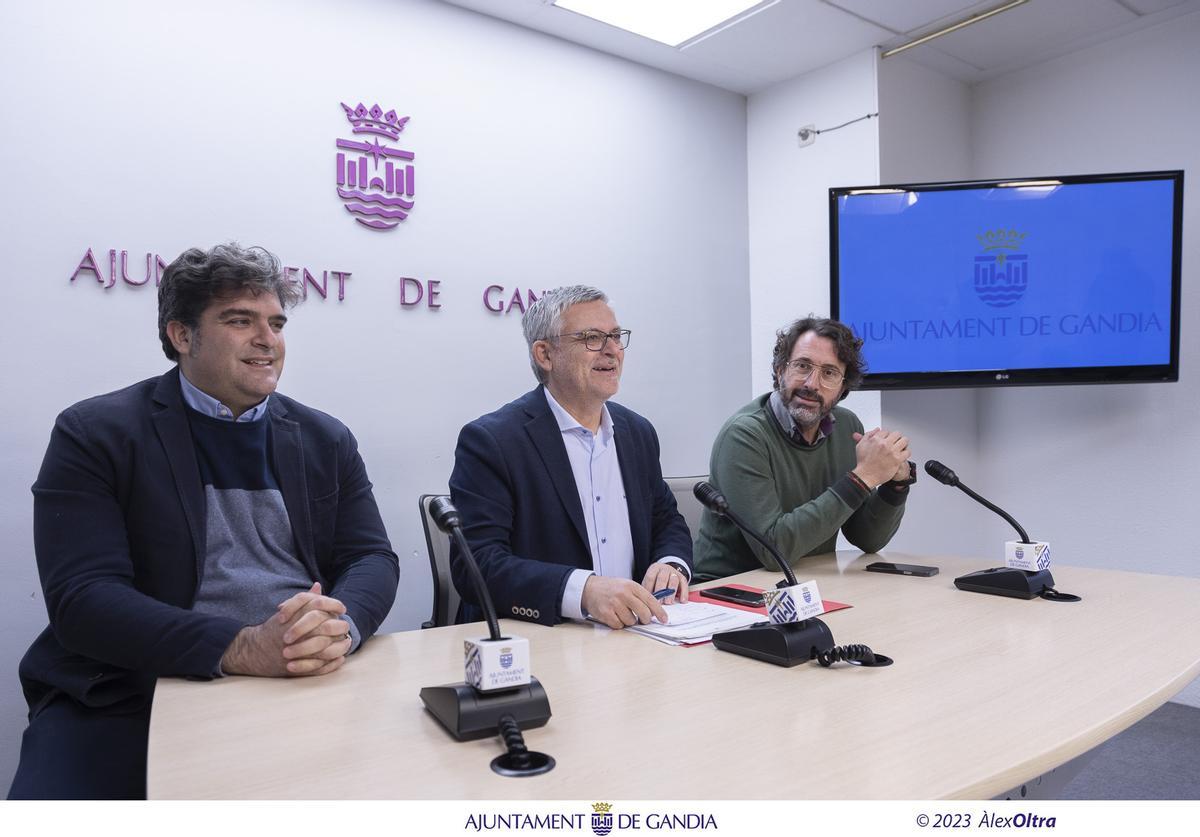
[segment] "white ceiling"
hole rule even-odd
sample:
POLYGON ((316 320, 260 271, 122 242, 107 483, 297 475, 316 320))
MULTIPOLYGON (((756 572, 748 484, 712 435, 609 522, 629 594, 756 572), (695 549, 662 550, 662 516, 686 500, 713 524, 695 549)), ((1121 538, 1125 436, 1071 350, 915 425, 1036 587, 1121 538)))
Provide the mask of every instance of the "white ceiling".
MULTIPOLYGON (((550 5, 550 0, 442 0, 627 59, 736 92, 750 94, 874 46, 886 49, 1001 4, 1000 0, 775 0, 736 23, 674 48, 550 5)), ((1023 5, 904 52, 905 57, 970 84, 1043 61, 1200 9, 1200 0, 1032 0, 1023 5)))

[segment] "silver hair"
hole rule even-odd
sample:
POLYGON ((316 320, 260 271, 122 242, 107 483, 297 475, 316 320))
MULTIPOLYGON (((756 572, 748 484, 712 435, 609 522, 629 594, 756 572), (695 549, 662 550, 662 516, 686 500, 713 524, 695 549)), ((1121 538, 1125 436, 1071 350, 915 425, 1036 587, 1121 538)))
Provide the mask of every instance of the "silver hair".
POLYGON ((595 301, 607 302, 608 298, 603 292, 593 287, 581 285, 572 285, 553 289, 545 292, 529 306, 522 318, 522 326, 529 353, 530 365, 539 383, 543 384, 547 383, 546 373, 535 361, 533 353, 533 344, 538 341, 551 339, 560 333, 562 317, 566 310, 575 305, 595 301))

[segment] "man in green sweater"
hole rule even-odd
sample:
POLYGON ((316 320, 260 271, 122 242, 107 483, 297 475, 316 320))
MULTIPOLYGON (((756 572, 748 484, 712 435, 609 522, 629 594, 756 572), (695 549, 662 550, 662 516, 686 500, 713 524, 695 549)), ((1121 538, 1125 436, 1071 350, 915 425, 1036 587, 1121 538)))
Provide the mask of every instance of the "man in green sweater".
MULTIPOLYGON (((841 322, 809 316, 778 332, 772 362, 774 390, 740 409, 720 430, 713 445, 710 463, 711 480, 742 520, 769 539, 792 564, 806 556, 834 551, 839 528, 851 544, 868 553, 884 548, 899 526, 909 486, 915 481, 915 469, 909 461, 908 440, 898 432, 876 429, 866 433, 856 414, 836 404, 861 382, 865 366, 861 356, 862 342, 841 322)), ((695 547, 697 578, 719 578, 762 567, 777 570, 774 560, 760 544, 744 536, 728 519, 704 510, 695 547)))

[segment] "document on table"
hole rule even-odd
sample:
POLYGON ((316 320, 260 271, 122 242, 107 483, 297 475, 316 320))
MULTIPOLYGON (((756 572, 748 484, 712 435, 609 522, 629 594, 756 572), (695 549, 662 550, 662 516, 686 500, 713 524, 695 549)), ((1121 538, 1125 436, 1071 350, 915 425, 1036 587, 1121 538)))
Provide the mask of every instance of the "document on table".
POLYGON ((743 628, 756 623, 765 621, 763 614, 732 609, 723 606, 699 602, 688 602, 665 606, 669 621, 666 625, 655 621, 647 625, 639 624, 625 629, 670 645, 693 644, 708 641, 716 633, 743 628))

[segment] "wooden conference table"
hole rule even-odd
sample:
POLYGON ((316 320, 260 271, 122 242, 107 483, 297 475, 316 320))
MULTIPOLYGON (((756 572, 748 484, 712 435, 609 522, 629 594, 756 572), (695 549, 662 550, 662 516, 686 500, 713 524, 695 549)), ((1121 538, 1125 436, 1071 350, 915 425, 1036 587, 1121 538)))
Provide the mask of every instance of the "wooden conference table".
MULTIPOLYGON (((1083 596, 1079 603, 1010 599, 955 590, 954 576, 993 565, 979 560, 887 553, 887 560, 938 565, 939 576, 919 578, 863 572, 873 557, 849 552, 804 560, 798 579, 816 578, 824 598, 854 605, 823 617, 838 644, 864 643, 896 660, 891 667, 864 669, 847 665, 779 667, 702 646, 674 648, 637 635, 578 624, 544 626, 502 619, 502 629, 530 639, 534 672, 547 690, 553 715, 547 726, 525 732, 528 747, 555 756, 557 768, 539 777, 511 779, 492 773, 488 762, 504 750, 498 738, 458 743, 422 708, 419 688, 463 680, 462 639, 487 634, 481 624, 377 636, 333 676, 287 680, 233 677, 209 683, 160 679, 150 724, 148 786, 150 798, 651 799, 990 798, 1080 755, 1147 715, 1200 674, 1200 579, 1062 567, 1052 568, 1059 590, 1083 596)), ((780 575, 759 570, 732 580, 760 587, 774 585, 780 575)))

